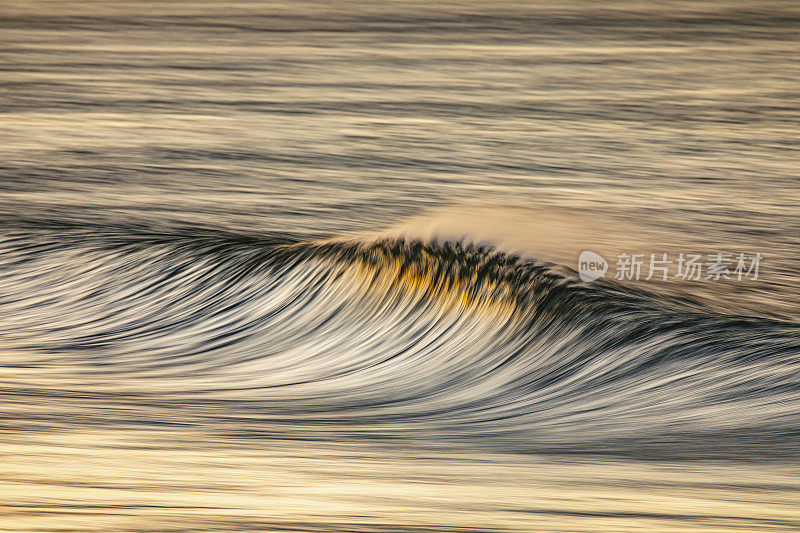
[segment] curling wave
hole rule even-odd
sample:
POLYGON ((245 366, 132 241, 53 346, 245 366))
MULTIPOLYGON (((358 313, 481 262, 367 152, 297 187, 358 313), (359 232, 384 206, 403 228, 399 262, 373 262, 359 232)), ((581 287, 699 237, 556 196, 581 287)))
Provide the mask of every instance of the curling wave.
POLYGON ((0 245, 0 346, 6 353, 29 354, 29 365, 60 366, 60 394, 95 394, 96 401, 186 409, 185 421, 231 433, 257 435, 420 438, 439 441, 469 439, 515 448, 592 450, 653 443, 720 447, 796 441, 800 419, 800 326, 768 319, 726 316, 611 283, 581 284, 565 269, 474 245, 396 240, 372 242, 306 242, 285 237, 255 237, 190 231, 163 233, 85 229, 8 232, 0 245))

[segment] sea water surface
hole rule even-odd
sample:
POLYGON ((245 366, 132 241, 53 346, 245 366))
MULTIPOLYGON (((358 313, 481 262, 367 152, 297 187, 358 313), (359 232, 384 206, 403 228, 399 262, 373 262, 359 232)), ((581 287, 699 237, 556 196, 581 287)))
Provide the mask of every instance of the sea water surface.
POLYGON ((295 2, 4 1, 0 10, 0 531, 172 531, 466 532, 793 531, 800 529, 800 72, 800 9, 796 2, 295 2), (614 263, 621 254, 762 254, 758 279, 613 279, 614 263), (601 254, 612 266, 605 279, 583 283, 574 269, 583 250, 601 254))

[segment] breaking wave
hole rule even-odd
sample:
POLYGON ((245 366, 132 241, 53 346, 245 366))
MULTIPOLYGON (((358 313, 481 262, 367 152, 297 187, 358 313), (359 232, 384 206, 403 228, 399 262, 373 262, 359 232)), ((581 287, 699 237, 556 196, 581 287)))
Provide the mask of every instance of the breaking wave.
POLYGON ((582 284, 565 268, 466 243, 396 240, 312 242, 278 236, 258 237, 186 230, 161 233, 123 229, 74 228, 7 231, 0 248, 0 346, 5 353, 25 354, 27 365, 59 369, 58 395, 80 395, 99 409, 124 404, 132 408, 71 423, 158 423, 159 412, 183 410, 182 422, 236 435, 391 439, 466 440, 518 449, 603 450, 650 444, 711 447, 796 443, 800 418, 800 326, 766 318, 729 316, 613 283, 582 284))

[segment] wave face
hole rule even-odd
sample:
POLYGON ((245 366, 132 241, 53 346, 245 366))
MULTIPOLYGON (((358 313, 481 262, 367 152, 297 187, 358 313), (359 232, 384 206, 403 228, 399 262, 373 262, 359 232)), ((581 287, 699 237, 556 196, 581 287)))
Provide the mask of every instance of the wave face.
POLYGON ((66 231, 19 231, 5 235, 0 252, 0 327, 4 351, 19 355, 25 367, 50 369, 60 381, 19 393, 51 396, 59 401, 86 397, 108 409, 95 417, 37 416, 36 424, 159 423, 159 413, 181 410, 183 423, 250 436, 405 438, 440 442, 476 438, 481 445, 537 450, 622 450, 654 444, 676 443, 675 449, 704 445, 715 448, 795 442, 800 414, 800 328, 795 324, 766 319, 725 316, 610 283, 581 284, 563 269, 478 246, 447 242, 305 242, 284 237, 255 237, 207 232, 155 232, 83 228, 66 231))

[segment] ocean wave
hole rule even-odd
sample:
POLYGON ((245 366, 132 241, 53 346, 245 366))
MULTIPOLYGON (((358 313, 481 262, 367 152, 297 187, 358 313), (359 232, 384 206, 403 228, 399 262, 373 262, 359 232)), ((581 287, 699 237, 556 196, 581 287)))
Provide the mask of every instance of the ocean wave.
POLYGON ((41 229, 8 230, 0 245, 0 346, 5 353, 27 354, 29 365, 58 366, 61 394, 97 394, 97 400, 185 409, 187 422, 242 434, 406 438, 446 441, 479 437, 480 442, 527 449, 600 449, 649 443, 717 446, 796 441, 800 410, 800 326, 767 318, 730 316, 610 282, 580 283, 568 269, 469 243, 402 240, 312 242, 281 236, 251 236, 195 231, 152 232, 139 229, 77 228, 57 231, 41 229))

